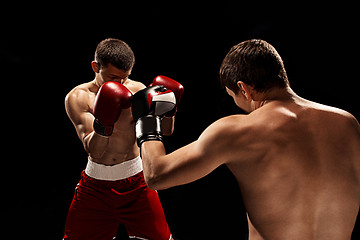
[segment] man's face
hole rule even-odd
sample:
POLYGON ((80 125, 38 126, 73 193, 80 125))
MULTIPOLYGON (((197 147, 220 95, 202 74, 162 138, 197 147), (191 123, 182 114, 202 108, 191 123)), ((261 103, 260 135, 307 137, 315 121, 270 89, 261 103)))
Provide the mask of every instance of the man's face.
POLYGON ((101 85, 106 82, 111 81, 113 81, 118 82, 123 84, 128 78, 131 73, 131 69, 127 71, 117 68, 114 66, 110 64, 107 64, 109 65, 99 67, 99 66, 96 62, 97 67, 97 71, 93 70, 96 72, 96 77, 101 85))

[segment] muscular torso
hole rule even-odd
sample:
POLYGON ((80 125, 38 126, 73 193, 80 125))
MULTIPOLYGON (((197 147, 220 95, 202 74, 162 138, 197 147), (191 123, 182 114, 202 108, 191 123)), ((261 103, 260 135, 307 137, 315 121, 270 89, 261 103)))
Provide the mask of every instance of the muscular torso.
MULTIPOLYGON (((136 144, 135 128, 135 124, 132 117, 131 108, 123 109, 117 121, 114 125, 114 129, 112 134, 109 139, 109 143, 104 153, 101 158, 96 158, 92 157, 90 152, 90 158, 95 162, 107 165, 112 165, 120 163, 134 158, 139 156, 139 150, 136 144)), ((89 106, 92 113, 94 101, 89 101, 89 106)))
MULTIPOLYGON (((114 125, 114 129, 112 134, 109 139, 109 141, 101 157, 93 157, 96 155, 90 151, 88 153, 91 160, 98 163, 106 165, 114 165, 134 158, 139 156, 139 150, 136 144, 135 128, 135 124, 132 117, 131 108, 123 109, 118 119, 114 125)), ((84 142, 87 137, 93 137, 90 135, 94 134, 92 125, 94 118, 92 114, 96 95, 99 88, 92 82, 82 84, 73 89, 68 95, 73 97, 72 103, 67 103, 67 110, 70 118, 74 124, 80 139, 84 142)), ((139 90, 145 87, 142 83, 137 82, 127 79, 124 84, 133 94, 139 90)))
POLYGON ((232 116, 225 120, 231 125, 232 132, 231 143, 228 150, 223 151, 229 153, 227 165, 236 177, 240 186, 249 218, 250 240, 267 239, 327 239, 350 239, 359 208, 360 200, 360 133, 358 123, 350 119, 343 111, 299 99, 295 102, 281 103, 274 102, 266 105, 246 116, 241 116, 241 124, 237 124, 240 116, 232 116))

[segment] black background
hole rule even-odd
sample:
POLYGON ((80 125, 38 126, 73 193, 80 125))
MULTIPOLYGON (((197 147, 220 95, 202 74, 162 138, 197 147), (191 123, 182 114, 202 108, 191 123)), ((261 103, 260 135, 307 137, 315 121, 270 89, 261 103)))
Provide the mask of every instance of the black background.
MULTIPOLYGON (((24 6, 10 5, 3 9, 0 52, 1 56, 2 113, 2 131, 5 144, 2 145, 3 165, 3 196, 6 200, 4 210, 7 223, 5 230, 13 234, 15 239, 31 238, 42 239, 61 239, 67 212, 75 187, 86 164, 87 156, 64 109, 64 97, 73 87, 93 79, 94 75, 90 66, 96 46, 101 40, 110 37, 118 38, 128 43, 135 53, 136 61, 130 78, 148 84, 158 75, 168 76, 182 83, 186 90, 177 114, 174 136, 166 138, 166 147, 169 152, 196 140, 203 130, 214 121, 224 116, 242 113, 220 86, 218 73, 221 62, 231 47, 239 42, 253 38, 261 38, 272 44, 282 56, 293 90, 302 97, 346 110, 359 119, 358 85, 359 51, 358 21, 353 12, 354 6, 317 6, 295 3, 291 6, 264 6, 259 3, 253 6, 223 1, 218 3, 204 5, 182 2, 131 4, 101 2, 85 5, 54 3, 45 6, 32 3, 24 6)), ((247 239, 247 224, 240 193, 233 177, 226 167, 222 166, 206 177, 190 184, 159 192, 170 228, 175 239, 247 239)), ((353 239, 360 234, 356 226, 353 239)))

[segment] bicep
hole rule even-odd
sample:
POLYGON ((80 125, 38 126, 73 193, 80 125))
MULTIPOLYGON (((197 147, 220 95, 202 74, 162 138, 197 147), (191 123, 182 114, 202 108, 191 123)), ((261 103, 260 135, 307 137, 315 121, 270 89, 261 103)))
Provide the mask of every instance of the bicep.
POLYGON ((161 142, 145 142, 142 147, 142 150, 144 158, 144 172, 148 180, 148 184, 154 189, 164 189, 175 186, 189 183, 199 179, 207 175, 223 163, 220 157, 220 152, 213 151, 214 147, 206 144, 211 144, 211 139, 200 137, 198 140, 175 151, 165 156, 165 151, 161 142))
POLYGON ((212 151, 208 149, 208 147, 204 146, 204 143, 201 138, 196 141, 168 155, 168 161, 171 162, 169 171, 172 172, 173 177, 181 179, 182 180, 178 182, 181 184, 192 182, 201 178, 209 174, 215 169, 222 164, 216 153, 212 155, 212 151))

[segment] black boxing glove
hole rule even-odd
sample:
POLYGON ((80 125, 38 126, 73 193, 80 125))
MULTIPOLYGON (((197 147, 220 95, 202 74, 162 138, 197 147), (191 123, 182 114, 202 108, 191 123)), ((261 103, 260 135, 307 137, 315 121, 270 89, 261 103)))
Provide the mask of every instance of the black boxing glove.
POLYGON ((176 104, 176 98, 174 93, 163 86, 159 85, 160 86, 152 86, 144 89, 138 92, 133 96, 132 101, 132 112, 133 118, 136 123, 136 131, 137 143, 139 148, 143 142, 151 140, 162 141, 161 121, 164 115, 175 110, 176 104))

